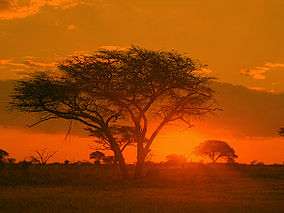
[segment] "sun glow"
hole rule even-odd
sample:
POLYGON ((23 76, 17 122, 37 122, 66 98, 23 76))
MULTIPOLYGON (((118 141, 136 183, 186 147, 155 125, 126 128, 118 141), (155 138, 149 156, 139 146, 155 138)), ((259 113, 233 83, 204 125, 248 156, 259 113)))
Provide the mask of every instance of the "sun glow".
MULTIPOLYGON (((200 162, 201 158, 193 154, 194 148, 200 143, 208 139, 216 139, 220 138, 228 142, 235 149, 238 156, 237 162, 245 163, 249 163, 254 160, 261 161, 267 163, 282 163, 284 154, 284 147, 283 138, 279 137, 273 138, 257 138, 235 139, 237 138, 221 135, 209 135, 199 130, 186 128, 185 126, 179 127, 172 125, 164 129, 153 144, 151 155, 149 156, 148 160, 158 162, 165 161, 165 156, 172 154, 177 154, 185 156, 189 162, 200 162), (278 149, 278 153, 274 151, 278 149)), ((89 154, 94 146, 93 139, 89 137, 84 137, 76 135, 72 135, 67 139, 65 139, 65 134, 61 133, 54 134, 38 133, 33 132, 30 130, 25 130, 0 128, 1 140, 1 147, 9 151, 18 161, 23 160, 32 155, 36 150, 45 149, 52 151, 57 151, 57 153, 52 160, 53 162, 57 161, 62 162, 67 159, 71 161, 89 161, 89 154)), ((127 152, 126 159, 129 163, 135 163, 135 156, 134 147, 130 147, 125 151, 127 152)))

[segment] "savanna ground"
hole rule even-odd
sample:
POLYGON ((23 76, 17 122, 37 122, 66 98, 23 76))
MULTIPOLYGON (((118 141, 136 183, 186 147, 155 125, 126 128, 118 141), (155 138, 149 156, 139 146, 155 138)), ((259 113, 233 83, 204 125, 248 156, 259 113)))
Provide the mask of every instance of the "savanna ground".
POLYGON ((28 168, 11 167, 2 169, 0 177, 0 212, 121 212, 172 212, 176 213, 181 212, 284 212, 284 166, 268 166, 260 165, 256 166, 240 165, 204 165, 191 163, 178 168, 157 165, 149 167, 145 177, 139 180, 118 181, 115 170, 108 168, 98 168, 93 165, 52 165, 42 166, 34 165, 28 168))

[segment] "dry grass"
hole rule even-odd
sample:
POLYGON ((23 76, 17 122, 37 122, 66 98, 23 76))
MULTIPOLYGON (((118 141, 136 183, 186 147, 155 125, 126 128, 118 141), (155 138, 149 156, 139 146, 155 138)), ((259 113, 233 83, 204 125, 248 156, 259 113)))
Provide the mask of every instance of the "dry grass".
POLYGON ((190 164, 182 168, 167 168, 159 167, 150 169, 146 177, 140 180, 121 181, 115 178, 115 171, 108 169, 97 169, 92 166, 73 167, 53 166, 42 168, 37 167, 26 170, 16 168, 1 170, 0 185, 0 212, 136 212, 215 212, 284 212, 284 166, 243 166, 231 167, 223 165, 206 165, 190 164))

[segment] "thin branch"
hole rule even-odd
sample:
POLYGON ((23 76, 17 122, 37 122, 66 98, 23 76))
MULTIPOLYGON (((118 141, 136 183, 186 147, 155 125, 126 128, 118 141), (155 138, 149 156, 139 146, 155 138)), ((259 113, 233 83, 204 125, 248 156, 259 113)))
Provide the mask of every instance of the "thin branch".
POLYGON ((73 121, 71 120, 69 123, 67 132, 66 133, 64 140, 68 140, 67 139, 71 132, 72 128, 73 121))
POLYGON ((58 117, 56 116, 50 116, 52 117, 42 118, 38 121, 32 124, 28 125, 27 124, 28 128, 31 128, 35 126, 39 125, 44 122, 52 119, 58 119, 58 117))

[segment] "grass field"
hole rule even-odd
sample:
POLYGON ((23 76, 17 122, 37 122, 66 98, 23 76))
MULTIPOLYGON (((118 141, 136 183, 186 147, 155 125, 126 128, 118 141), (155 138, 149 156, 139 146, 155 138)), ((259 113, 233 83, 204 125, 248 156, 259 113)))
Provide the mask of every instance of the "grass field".
POLYGON ((168 168, 160 166, 149 168, 145 178, 138 180, 119 180, 115 171, 107 168, 97 168, 93 166, 66 166, 50 165, 44 167, 34 166, 25 169, 15 168, 5 168, 1 170, 0 183, 0 212, 126 212, 199 212, 284 212, 284 166, 250 166, 240 165, 236 166, 189 164, 181 168, 168 168))

